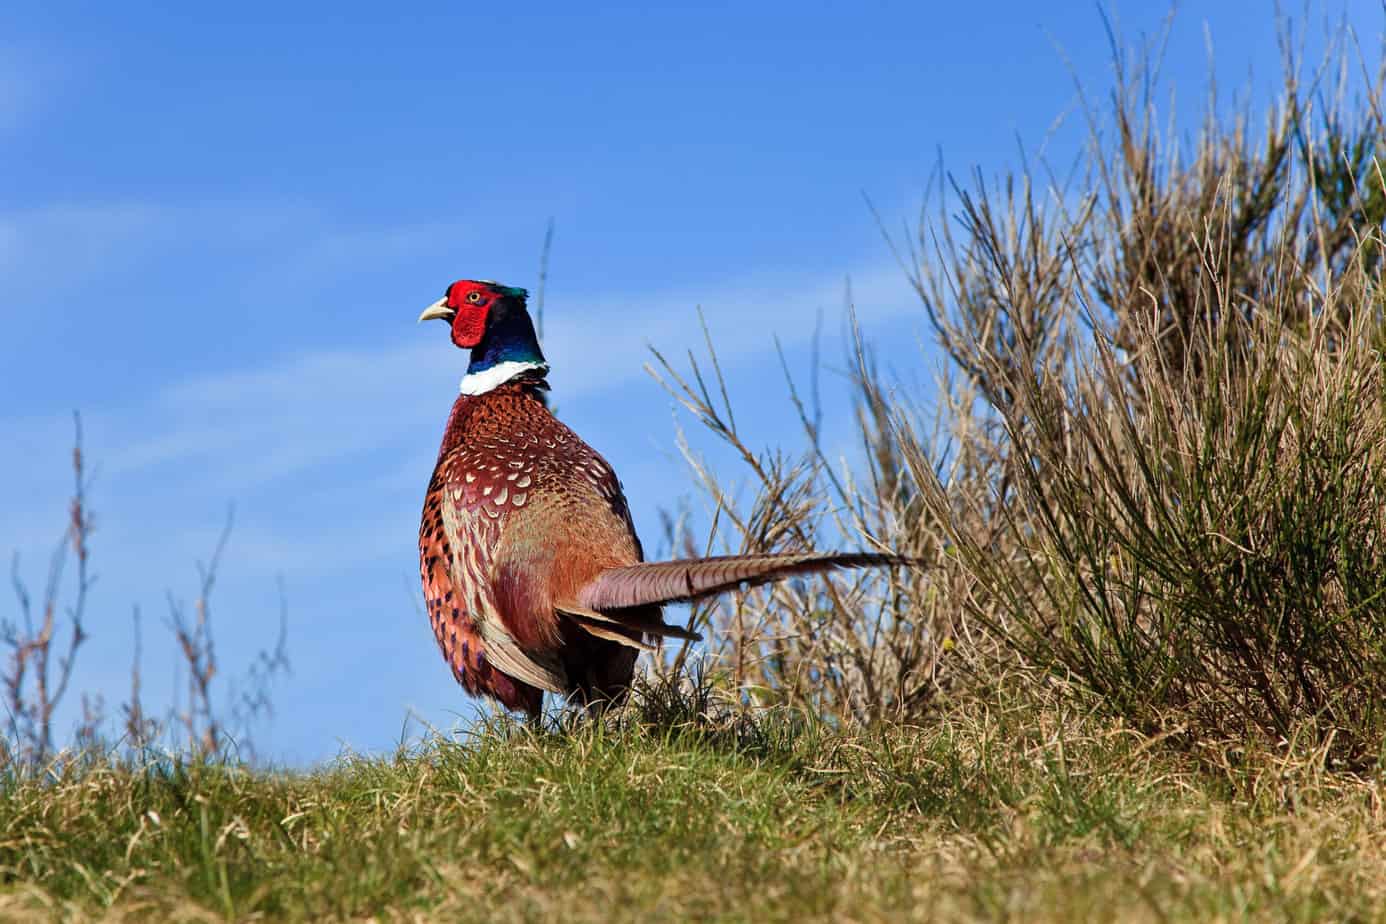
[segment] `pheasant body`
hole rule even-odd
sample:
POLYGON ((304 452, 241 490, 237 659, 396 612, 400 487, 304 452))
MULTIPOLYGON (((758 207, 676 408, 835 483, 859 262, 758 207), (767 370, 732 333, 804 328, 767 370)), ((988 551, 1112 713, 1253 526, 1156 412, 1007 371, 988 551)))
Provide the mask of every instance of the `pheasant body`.
POLYGON ((895 556, 867 554, 763 555, 646 563, 620 483, 608 462, 551 414, 544 400, 547 369, 524 304, 524 290, 463 279, 420 317, 449 320, 454 344, 471 350, 471 364, 451 413, 425 498, 419 540, 421 578, 431 626, 438 644, 457 681, 471 694, 494 698, 507 708, 538 715, 545 690, 594 706, 619 700, 628 692, 639 652, 664 636, 697 640, 694 633, 662 622, 662 605, 793 575, 836 568, 906 563, 895 556))
MULTIPOLYGON (((457 679, 470 693, 494 696, 509 708, 536 712, 543 690, 577 694, 585 701, 616 696, 629 681, 639 648, 579 631, 581 616, 559 614, 560 602, 576 607, 579 589, 606 569, 640 562, 642 554, 619 483, 609 464, 548 411, 541 398, 542 380, 525 376, 479 396, 461 395, 454 406, 426 497, 420 539, 421 570, 430 619, 437 640, 457 679)), ((659 622, 658 607, 638 607, 622 616, 631 625, 659 622)), ((611 629, 638 643, 640 633, 614 624, 611 629)))

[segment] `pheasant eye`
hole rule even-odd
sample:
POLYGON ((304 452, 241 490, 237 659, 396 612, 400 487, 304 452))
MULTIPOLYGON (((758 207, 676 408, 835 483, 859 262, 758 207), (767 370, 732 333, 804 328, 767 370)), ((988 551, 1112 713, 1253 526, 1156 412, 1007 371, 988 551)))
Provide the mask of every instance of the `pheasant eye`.
POLYGON ((480 293, 476 291, 472 291, 467 295, 466 300, 470 303, 476 304, 482 302, 482 297, 480 293))

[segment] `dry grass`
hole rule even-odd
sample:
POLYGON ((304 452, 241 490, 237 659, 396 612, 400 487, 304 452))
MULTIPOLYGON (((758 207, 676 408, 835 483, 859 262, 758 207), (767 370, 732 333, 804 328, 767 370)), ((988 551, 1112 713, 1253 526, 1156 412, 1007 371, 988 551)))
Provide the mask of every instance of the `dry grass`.
POLYGON ((539 731, 495 722, 459 743, 437 741, 387 759, 346 758, 317 774, 277 775, 203 763, 91 768, 10 783, 0 810, 0 914, 13 918, 289 920, 895 920, 1077 920, 1381 920, 1386 878, 1382 782, 1327 772, 1321 756, 1292 763, 1268 751, 1247 752, 1238 767, 1213 774, 1057 688, 953 713, 927 727, 894 725, 844 734, 778 708, 754 717, 674 695, 656 691, 652 715, 635 709, 616 725, 585 724, 539 731))

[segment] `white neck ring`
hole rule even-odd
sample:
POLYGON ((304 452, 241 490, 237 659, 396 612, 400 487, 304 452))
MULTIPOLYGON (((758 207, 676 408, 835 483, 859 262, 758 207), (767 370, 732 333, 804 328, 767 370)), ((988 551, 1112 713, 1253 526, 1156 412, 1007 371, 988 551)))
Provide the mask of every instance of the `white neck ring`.
POLYGON ((465 374, 460 383, 460 394, 473 396, 483 394, 490 391, 528 371, 537 370, 547 373, 548 367, 546 363, 531 361, 504 361, 481 371, 465 374))

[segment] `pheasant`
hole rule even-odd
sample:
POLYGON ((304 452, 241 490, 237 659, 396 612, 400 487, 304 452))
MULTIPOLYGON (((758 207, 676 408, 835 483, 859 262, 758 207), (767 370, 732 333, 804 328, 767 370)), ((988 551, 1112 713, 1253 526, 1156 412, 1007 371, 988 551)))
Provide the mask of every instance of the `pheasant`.
POLYGON ((455 678, 467 692, 538 717, 546 690, 595 709, 624 699, 631 684, 638 655, 665 638, 700 640, 700 636, 662 620, 662 606, 795 575, 846 567, 903 564, 906 559, 871 553, 748 555, 646 563, 622 487, 609 463, 549 412, 545 398, 547 366, 526 307, 526 290, 483 280, 459 280, 418 318, 446 320, 455 346, 470 351, 470 362, 451 412, 424 502, 419 539, 421 583, 434 636, 455 678))

